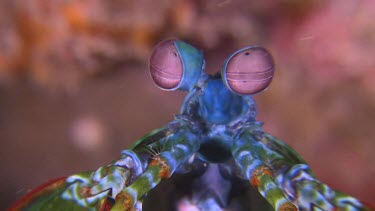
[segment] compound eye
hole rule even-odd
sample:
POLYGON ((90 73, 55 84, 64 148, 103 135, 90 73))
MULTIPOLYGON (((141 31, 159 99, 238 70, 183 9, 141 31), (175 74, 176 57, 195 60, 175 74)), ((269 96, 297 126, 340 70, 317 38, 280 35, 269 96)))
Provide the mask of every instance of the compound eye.
POLYGON ((154 49, 150 58, 149 64, 150 72, 152 78, 156 85, 163 89, 169 90, 173 90, 177 88, 182 79, 183 73, 183 64, 180 56, 175 46, 175 40, 167 40, 159 43, 154 49))
POLYGON ((194 88, 199 79, 202 74, 204 67, 204 60, 202 52, 201 52, 192 46, 180 40, 173 39, 160 42, 154 49, 151 56, 149 64, 150 72, 151 76, 158 87, 167 90, 174 90, 178 89, 184 91, 188 91, 194 88))
POLYGON ((264 47, 247 47, 239 50, 231 55, 227 60, 222 70, 222 74, 224 82, 228 89, 240 95, 248 95, 255 94, 262 91, 268 87, 272 80, 274 73, 274 64, 273 59, 271 55, 264 47))

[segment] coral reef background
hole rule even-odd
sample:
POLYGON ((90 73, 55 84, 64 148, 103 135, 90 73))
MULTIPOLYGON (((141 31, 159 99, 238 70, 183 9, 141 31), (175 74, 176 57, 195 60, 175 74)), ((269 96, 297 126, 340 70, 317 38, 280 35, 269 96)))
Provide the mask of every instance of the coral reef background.
POLYGON ((277 66, 275 78, 269 89, 255 96, 259 109, 259 121, 265 122, 265 130, 287 142, 301 154, 311 166, 319 179, 333 187, 374 205, 375 185, 375 152, 375 58, 375 0, 348 0, 344 2, 337 0, 288 0, 272 1, 218 0, 206 1, 190 0, 162 1, 142 0, 137 1, 127 0, 104 1, 94 0, 72 1, 57 0, 45 1, 2 0, 0 4, 0 138, 1 142, 0 155, 0 210, 5 208, 32 188, 49 179, 99 167, 117 158, 120 152, 144 134, 169 122, 178 111, 185 93, 160 91, 153 83, 148 74, 148 60, 152 47, 162 39, 176 37, 199 47, 205 53, 208 72, 214 73, 220 69, 226 57, 236 49, 249 45, 263 45, 273 54, 277 66))

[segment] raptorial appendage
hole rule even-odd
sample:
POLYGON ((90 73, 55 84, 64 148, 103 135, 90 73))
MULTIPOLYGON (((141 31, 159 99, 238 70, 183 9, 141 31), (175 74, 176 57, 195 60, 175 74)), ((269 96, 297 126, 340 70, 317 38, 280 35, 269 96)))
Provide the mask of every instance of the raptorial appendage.
POLYGON ((285 193, 291 201, 299 205, 299 210, 365 210, 364 205, 359 201, 353 197, 347 195, 333 190, 331 188, 314 177, 311 171, 309 166, 306 164, 296 164, 291 167, 288 171, 283 174, 277 175, 276 179, 278 183, 283 189, 285 193))
POLYGON ((199 139, 195 133, 191 131, 190 127, 187 126, 180 128, 174 133, 166 137, 164 149, 149 165, 143 173, 129 186, 116 196, 116 202, 113 208, 115 209, 125 207, 127 210, 134 206, 135 202, 159 183, 162 179, 166 179, 170 177, 180 165, 186 162, 199 148, 199 139))
MULTIPOLYGON (((84 207, 96 207, 101 206, 110 198, 114 199, 115 203, 112 209, 126 210, 130 210, 137 206, 139 210, 141 206, 136 204, 142 197, 159 183, 163 179, 169 178, 178 167, 189 159, 199 148, 199 140, 196 134, 192 132, 189 126, 186 126, 176 129, 177 131, 172 133, 163 131, 166 136, 159 140, 154 140, 149 145, 145 145, 145 140, 142 140, 141 145, 136 145, 133 150, 125 150, 121 159, 107 166, 100 168, 93 173, 78 174, 68 177, 66 182, 70 184, 61 197, 66 200, 71 200, 84 207), (160 152, 156 155, 152 155, 147 147, 153 146, 160 147, 156 145, 163 145, 160 152)), ((153 136, 147 138, 151 140, 153 136)))
MULTIPOLYGON (((249 180, 252 186, 258 189, 262 196, 266 198, 269 203, 277 210, 297 210, 296 206, 289 201, 285 196, 282 190, 275 182, 273 178, 273 173, 271 167, 266 164, 267 160, 263 160, 259 155, 263 154, 264 159, 267 155, 267 151, 262 151, 251 148, 259 143, 251 136, 247 136, 245 132, 242 136, 240 134, 238 139, 234 141, 234 144, 232 148, 232 153, 237 163, 242 170, 244 178, 249 180)), ((274 157, 269 159, 275 159, 274 157)))
POLYGON ((120 192, 140 175, 144 170, 144 166, 147 166, 147 162, 144 159, 134 152, 129 150, 122 151, 122 157, 118 160, 106 166, 101 167, 94 172, 88 172, 86 173, 73 175, 67 178, 66 181, 69 185, 67 189, 61 195, 62 199, 75 201, 78 204, 84 207, 90 207, 95 208, 100 207, 107 202, 105 200, 114 199, 119 192, 120 192))
POLYGON ((277 210, 369 210, 361 202, 354 198, 342 193, 333 190, 323 183, 316 179, 310 168, 300 156, 292 149, 284 143, 272 136, 265 133, 260 137, 248 131, 241 134, 235 143, 232 149, 233 153, 238 165, 243 169, 245 176, 272 205, 277 210))

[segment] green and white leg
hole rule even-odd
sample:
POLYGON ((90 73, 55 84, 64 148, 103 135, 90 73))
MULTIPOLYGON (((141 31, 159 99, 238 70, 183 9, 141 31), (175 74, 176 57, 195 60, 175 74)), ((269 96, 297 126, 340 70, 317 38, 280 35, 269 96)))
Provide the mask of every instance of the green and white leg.
POLYGON ((283 192, 280 188, 274 181, 272 169, 261 160, 258 157, 256 153, 251 147, 251 142, 255 140, 248 140, 247 137, 240 136, 240 137, 236 139, 232 148, 232 153, 238 165, 241 169, 244 175, 243 176, 250 181, 250 183, 253 187, 257 188, 261 195, 273 206, 275 210, 281 211, 292 210, 296 211, 297 207, 287 199, 283 192))
POLYGON ((199 148, 199 143, 197 135, 192 132, 190 127, 179 128, 181 129, 167 137, 166 144, 163 150, 158 156, 154 157, 153 161, 149 164, 146 170, 129 186, 119 193, 116 197, 116 202, 112 210, 132 210, 137 200, 141 199, 144 195, 157 185, 161 180, 169 178, 178 167, 189 159, 199 148))
POLYGON ((269 134, 264 134, 262 138, 255 136, 251 136, 251 134, 247 134, 248 139, 253 139, 257 140, 256 142, 252 141, 251 144, 252 149, 258 152, 258 156, 272 168, 275 178, 276 183, 283 191, 288 199, 298 206, 299 210, 359 210, 367 210, 367 208, 358 200, 353 197, 349 196, 333 190, 323 183, 317 180, 310 168, 300 156, 291 148, 284 143, 269 134))
POLYGON ((72 201, 84 207, 90 207, 102 210, 101 208, 109 205, 105 205, 126 187, 130 185, 135 179, 143 173, 148 165, 149 159, 147 158, 152 156, 147 150, 147 144, 158 143, 164 141, 167 133, 167 129, 162 128, 152 132, 144 137, 137 141, 135 145, 131 147, 131 150, 124 150, 120 159, 117 160, 106 166, 101 167, 97 170, 93 172, 86 172, 73 175, 67 178, 65 182, 69 184, 66 189, 62 194, 63 199, 72 201))
POLYGON ((89 172, 73 175, 67 178, 66 182, 70 184, 68 188, 62 193, 62 199, 71 200, 84 207, 100 207, 109 198, 107 197, 114 198, 120 192, 144 171, 144 167, 147 163, 141 161, 142 158, 132 151, 126 150, 121 153, 123 154, 122 158, 115 162, 106 166, 100 168, 94 172, 89 172))
POLYGON ((333 190, 325 184, 321 182, 314 177, 312 175, 310 168, 307 164, 296 164, 283 174, 279 174, 276 178, 278 184, 283 187, 286 193, 298 206, 300 210, 342 210, 353 211, 366 210, 363 204, 358 200, 353 197, 337 192, 333 190))

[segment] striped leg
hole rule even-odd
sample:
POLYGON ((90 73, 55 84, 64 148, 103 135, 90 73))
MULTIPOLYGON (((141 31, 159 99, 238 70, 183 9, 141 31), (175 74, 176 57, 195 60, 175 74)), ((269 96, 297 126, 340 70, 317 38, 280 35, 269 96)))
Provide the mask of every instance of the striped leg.
POLYGON ((136 201, 146 194, 150 190, 153 188, 163 179, 169 178, 178 167, 192 156, 199 148, 199 143, 197 135, 191 132, 190 128, 186 126, 186 127, 180 129, 175 133, 167 137, 166 146, 163 151, 157 156, 154 159, 149 165, 144 173, 135 180, 131 185, 126 188, 116 196, 116 202, 112 210, 132 210, 136 201))
POLYGON ((282 191, 273 180, 273 173, 271 168, 258 158, 257 153, 260 153, 255 151, 251 147, 253 140, 246 137, 242 135, 237 139, 234 142, 232 149, 232 153, 237 163, 241 169, 246 179, 249 179, 252 186, 258 189, 261 194, 275 209, 279 211, 288 210, 297 210, 297 208, 287 199, 282 191))
POLYGON ((107 196, 113 198, 127 186, 133 180, 142 173, 147 165, 146 161, 136 153, 130 150, 126 150, 121 153, 123 154, 122 158, 109 165, 101 167, 96 172, 90 172, 73 175, 67 178, 66 182, 70 184, 62 194, 61 197, 66 200, 74 201, 78 204, 84 207, 100 206, 107 200, 107 196))
POLYGON ((127 186, 133 182, 136 178, 142 174, 148 165, 148 161, 147 157, 151 156, 144 145, 153 144, 159 144, 164 141, 168 130, 164 128, 153 131, 137 141, 135 145, 128 150, 123 150, 121 158, 106 166, 101 167, 97 170, 93 172, 87 172, 73 175, 67 178, 66 181, 69 185, 62 194, 61 197, 66 200, 72 201, 84 207, 103 207, 104 202, 106 202, 108 197, 113 198, 127 186))
POLYGON ((258 157, 272 168, 275 176, 276 183, 283 191, 288 198, 290 200, 296 204, 300 210, 366 210, 365 206, 358 200, 349 196, 335 191, 331 189, 326 185, 315 178, 312 171, 302 158, 291 148, 287 145, 269 134, 264 134, 263 138, 255 138, 258 137, 247 132, 246 136, 248 140, 256 140, 249 142, 253 150, 257 152, 258 157))
POLYGON ((360 201, 354 198, 349 196, 342 193, 337 192, 333 190, 312 176, 310 168, 307 164, 295 164, 286 172, 277 176, 277 181, 295 200, 294 200, 301 210, 349 210, 353 211, 358 210, 366 210, 360 201))

